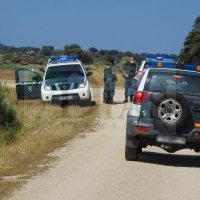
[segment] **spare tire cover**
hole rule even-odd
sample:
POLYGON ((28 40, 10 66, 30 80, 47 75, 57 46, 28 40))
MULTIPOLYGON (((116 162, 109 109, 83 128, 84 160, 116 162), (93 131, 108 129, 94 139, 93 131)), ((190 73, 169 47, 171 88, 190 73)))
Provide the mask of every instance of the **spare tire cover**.
POLYGON ((179 93, 175 92, 168 92, 164 93, 161 93, 151 100, 152 102, 150 110, 151 111, 151 115, 154 125, 155 128, 159 130, 166 131, 174 131, 182 127, 184 123, 185 123, 190 112, 188 103, 184 96, 179 93))

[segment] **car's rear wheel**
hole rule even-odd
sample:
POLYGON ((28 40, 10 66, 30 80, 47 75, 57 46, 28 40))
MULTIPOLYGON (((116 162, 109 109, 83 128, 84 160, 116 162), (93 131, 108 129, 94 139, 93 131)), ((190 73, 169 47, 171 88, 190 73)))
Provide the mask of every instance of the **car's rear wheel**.
POLYGON ((152 118, 155 128, 164 131, 174 131, 182 127, 187 120, 189 116, 189 108, 188 103, 184 96, 176 92, 165 92, 167 93, 162 93, 158 95, 152 100, 151 109, 151 114, 152 118))
POLYGON ((138 147, 138 154, 142 154, 142 143, 140 143, 138 147))
POLYGON ((130 148, 126 146, 125 149, 125 159, 128 161, 137 161, 139 157, 138 154, 138 148, 130 148))

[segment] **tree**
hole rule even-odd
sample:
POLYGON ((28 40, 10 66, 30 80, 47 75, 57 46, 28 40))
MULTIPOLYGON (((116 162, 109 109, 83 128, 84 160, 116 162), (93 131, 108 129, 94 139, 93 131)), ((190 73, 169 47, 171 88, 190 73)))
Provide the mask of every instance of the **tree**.
POLYGON ((108 50, 104 50, 102 48, 99 52, 100 55, 106 55, 108 52, 108 50))
POLYGON ((52 52, 54 49, 54 47, 52 46, 42 46, 42 50, 45 49, 50 49, 52 52))
POLYGON ((64 48, 64 50, 68 50, 70 46, 69 45, 65 45, 64 48))
POLYGON ((185 39, 184 46, 181 50, 179 56, 179 60, 184 63, 191 64, 200 64, 200 16, 199 16, 195 19, 194 24, 192 30, 189 32, 185 39))
POLYGON ((111 50, 109 51, 108 52, 109 55, 114 55, 118 54, 118 50, 111 50))
POLYGON ((63 53, 66 55, 76 55, 80 61, 84 63, 85 64, 91 64, 95 61, 94 60, 90 53, 84 51, 80 49, 67 49, 69 50, 65 50, 63 53))
POLYGON ((133 53, 129 51, 128 51, 126 52, 125 52, 124 56, 127 57, 125 56, 131 57, 129 56, 133 56, 133 53))
POLYGON ((94 53, 99 51, 95 48, 93 47, 91 47, 90 46, 89 51, 94 53))
POLYGON ((50 56, 52 54, 52 50, 49 48, 42 48, 41 53, 41 55, 46 56, 50 56))
POLYGON ((200 16, 198 16, 195 20, 193 27, 193 29, 199 30, 200 32, 200 16))
POLYGON ((69 47, 69 49, 81 49, 81 47, 79 45, 75 44, 71 44, 69 47))

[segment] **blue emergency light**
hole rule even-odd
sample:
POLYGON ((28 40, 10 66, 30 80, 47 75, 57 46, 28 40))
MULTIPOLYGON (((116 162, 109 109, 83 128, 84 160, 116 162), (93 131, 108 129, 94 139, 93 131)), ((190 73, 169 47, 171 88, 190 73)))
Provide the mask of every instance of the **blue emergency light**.
POLYGON ((200 66, 193 65, 185 64, 184 66, 184 70, 196 71, 200 71, 200 66))
POLYGON ((145 60, 158 61, 174 61, 174 58, 170 57, 166 57, 152 56, 147 56, 146 55, 145 60))
POLYGON ((147 63, 149 67, 154 67, 169 68, 175 68, 175 62, 170 62, 164 61, 166 62, 154 61, 148 61, 147 63))
POLYGON ((59 56, 54 56, 50 58, 50 62, 53 62, 51 63, 56 62, 64 62, 77 60, 79 58, 76 56, 72 56, 63 55, 59 56))

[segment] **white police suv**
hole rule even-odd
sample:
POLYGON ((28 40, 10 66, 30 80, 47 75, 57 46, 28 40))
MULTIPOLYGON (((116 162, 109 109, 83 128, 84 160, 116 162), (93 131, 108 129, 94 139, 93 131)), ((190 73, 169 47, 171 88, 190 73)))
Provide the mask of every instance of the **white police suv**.
POLYGON ((41 99, 43 103, 48 102, 58 103, 63 105, 69 102, 80 102, 83 104, 87 105, 91 104, 91 99, 90 84, 88 76, 92 75, 92 72, 86 70, 82 63, 78 59, 76 56, 60 56, 56 57, 51 57, 45 67, 40 70, 45 72, 43 77, 39 74, 30 69, 24 68, 19 68, 15 70, 16 87, 17 95, 17 99, 41 99))
POLYGON ((144 70, 137 84, 138 84, 137 92, 135 93, 131 107, 127 114, 126 135, 125 156, 126 160, 131 161, 138 160, 139 156, 142 152, 142 149, 147 147, 148 145, 160 147, 166 151, 172 153, 182 149, 192 149, 196 152, 200 152, 200 71, 200 66, 189 65, 185 65, 173 62, 163 64, 163 63, 155 60, 151 67, 144 70))
POLYGON ((164 67, 170 66, 172 62, 173 63, 175 62, 174 58, 170 57, 165 57, 151 56, 147 56, 146 55, 145 60, 143 60, 138 68, 138 71, 136 77, 135 75, 135 79, 139 80, 137 79, 139 79, 141 75, 143 70, 152 66, 154 66, 158 64, 158 65, 162 65, 164 67))

